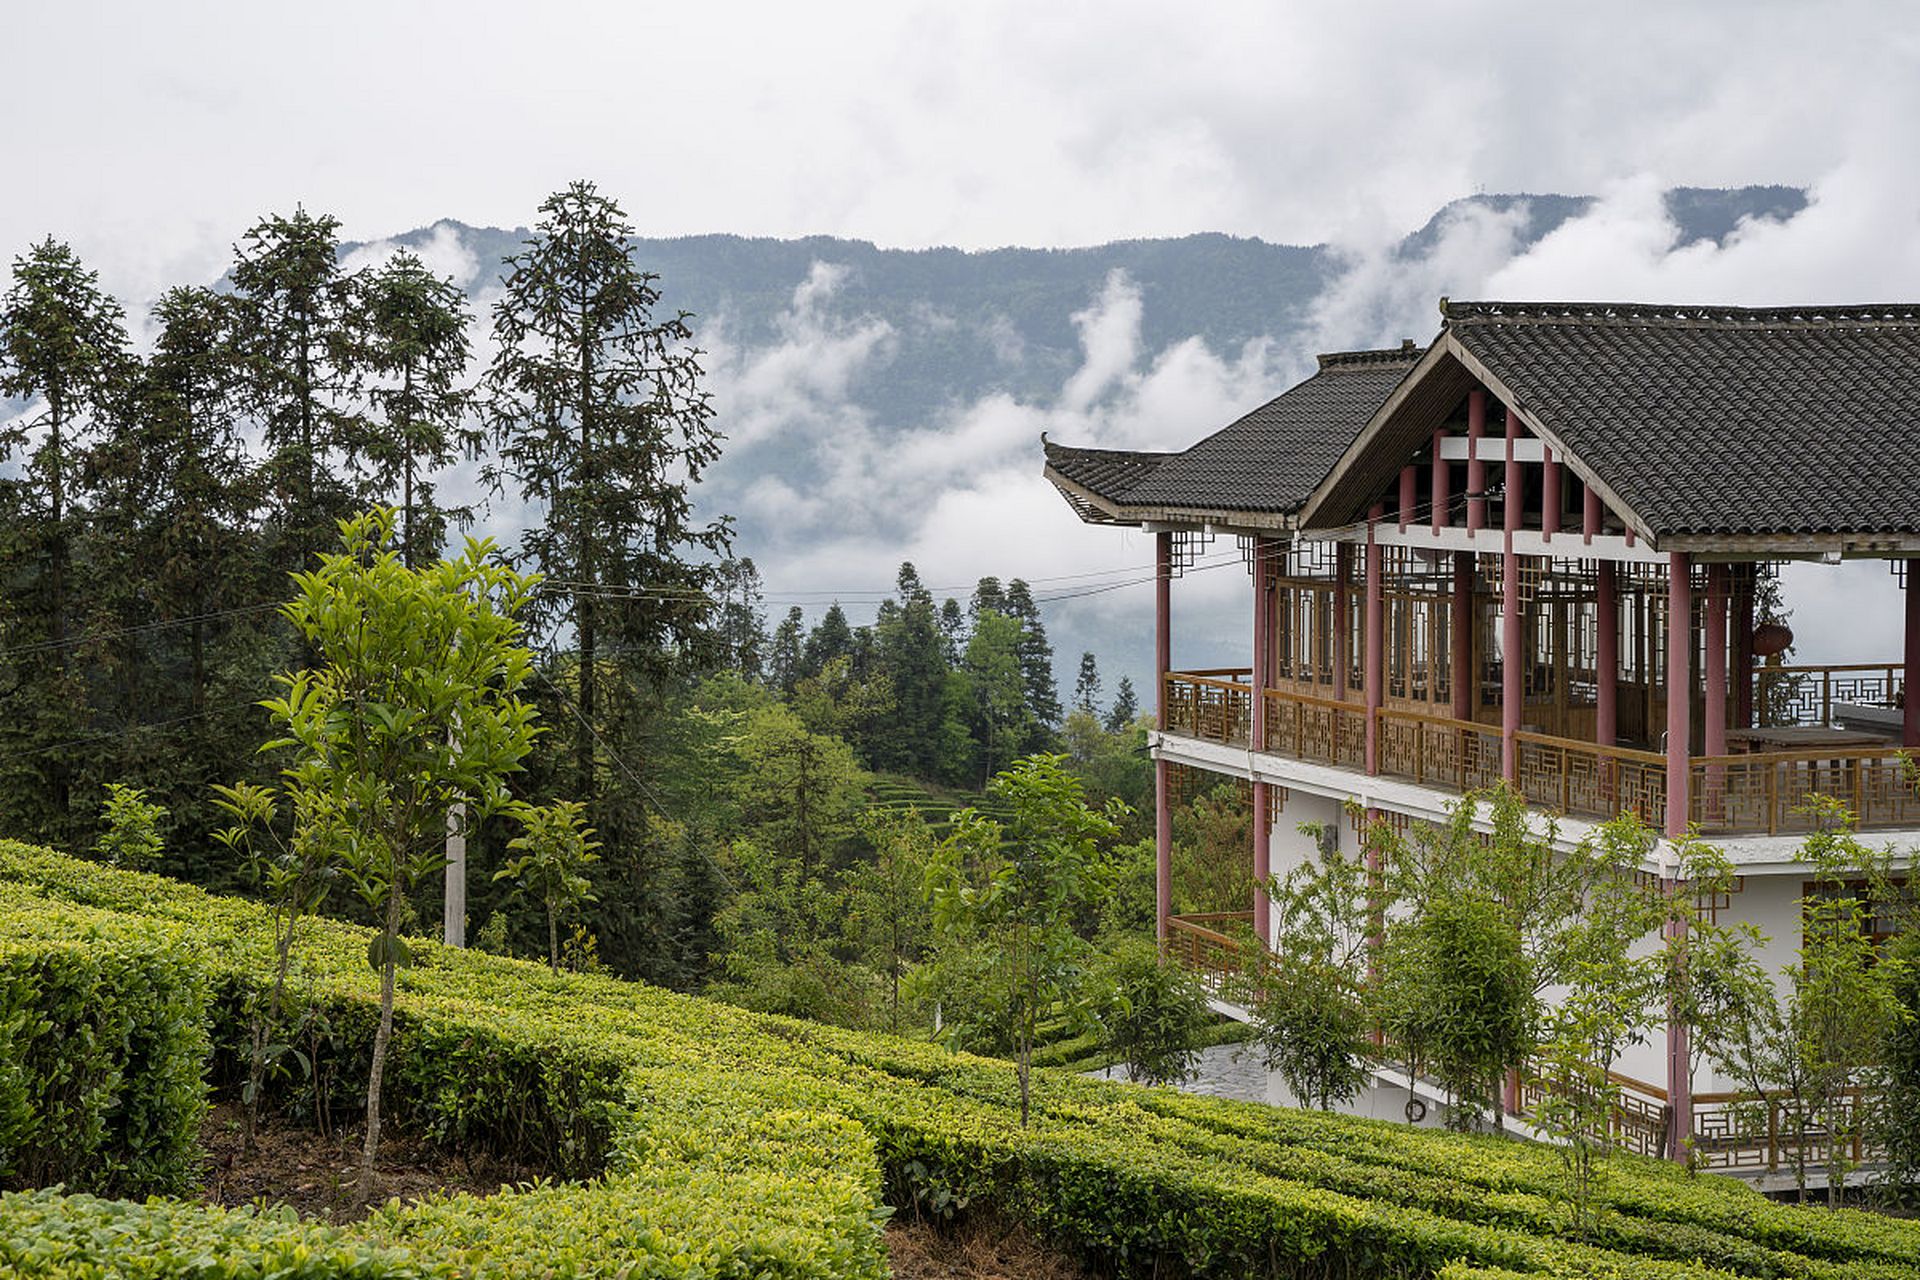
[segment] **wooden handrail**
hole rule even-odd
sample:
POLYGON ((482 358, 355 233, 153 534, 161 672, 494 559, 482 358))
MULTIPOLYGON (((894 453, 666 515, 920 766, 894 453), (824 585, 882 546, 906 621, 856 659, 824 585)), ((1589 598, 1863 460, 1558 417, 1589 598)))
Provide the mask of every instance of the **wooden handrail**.
POLYGON ((1270 701, 1278 701, 1318 707, 1348 712, 1364 716, 1367 710, 1364 704, 1348 700, 1332 699, 1298 693, 1291 690, 1270 687, 1264 690, 1265 698, 1270 701))
POLYGON ((1193 669, 1167 672, 1171 676, 1179 676, 1217 679, 1224 677, 1239 682, 1239 677, 1251 678, 1252 668, 1236 667, 1229 668, 1193 669))
POLYGON ((1515 741, 1519 742, 1570 750, 1578 753, 1611 758, 1639 764, 1664 766, 1667 758, 1664 754, 1638 749, 1598 743, 1586 740, 1570 739, 1528 731, 1515 731, 1515 741))
MULTIPOLYGON (((1916 765, 1920 765, 1920 749, 1895 747, 1883 748, 1837 748, 1788 750, 1711 756, 1699 755, 1689 757, 1692 767, 1780 764, 1807 762, 1891 761, 1904 756, 1914 756, 1916 765)), ((1662 761, 1666 757, 1654 757, 1662 761)))

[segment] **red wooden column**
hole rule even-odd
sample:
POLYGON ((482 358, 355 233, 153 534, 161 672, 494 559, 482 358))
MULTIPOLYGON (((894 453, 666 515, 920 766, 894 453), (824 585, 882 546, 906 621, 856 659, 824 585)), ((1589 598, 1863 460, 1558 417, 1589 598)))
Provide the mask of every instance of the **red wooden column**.
MULTIPOLYGON (((1264 691, 1271 682, 1273 602, 1269 559, 1279 552, 1280 544, 1257 536, 1254 541, 1253 586, 1253 617, 1252 708, 1250 727, 1250 747, 1253 752, 1264 752, 1266 744, 1264 691)), ((1255 933, 1264 945, 1269 943, 1270 902, 1265 887, 1270 874, 1271 828, 1268 784, 1256 773, 1252 784, 1253 838, 1252 857, 1254 888, 1252 907, 1255 933)))
MULTIPOLYGON (((1172 574, 1172 533, 1160 530, 1156 535, 1155 615, 1155 654, 1157 697, 1156 726, 1163 734, 1168 727, 1167 676, 1171 666, 1170 603, 1170 585, 1172 574)), ((1169 766, 1162 756, 1155 761, 1156 923, 1158 936, 1163 943, 1168 937, 1171 912, 1171 849, 1172 841, 1169 766)))
POLYGON ((1616 746, 1618 739, 1618 691, 1620 619, 1617 584, 1617 564, 1609 560, 1599 560, 1596 567, 1596 714, 1595 742, 1603 746, 1616 746))
POLYGON ((1365 768, 1370 775, 1378 772, 1378 712, 1383 703, 1384 687, 1384 604, 1382 564, 1383 550, 1375 538, 1375 527, 1383 514, 1383 508, 1377 503, 1370 512, 1365 567, 1366 574, 1364 683, 1367 714, 1365 732, 1365 768))
POLYGON ((1554 456, 1550 447, 1543 446, 1543 470, 1542 529, 1543 538, 1550 540, 1560 529, 1562 474, 1561 464, 1554 456))
POLYGON ((1431 503, 1431 522, 1435 535, 1450 523, 1449 465, 1442 456, 1444 443, 1448 433, 1442 428, 1433 433, 1430 499, 1431 503))
POLYGON ((1333 699, 1346 700, 1351 639, 1349 632, 1351 560, 1351 546, 1343 542, 1336 545, 1332 627, 1333 699))
POLYGON ((1416 465, 1408 464, 1401 469, 1398 497, 1398 527, 1400 532, 1404 533, 1416 514, 1418 487, 1418 473, 1416 465))
POLYGON ((1910 747, 1920 746, 1920 561, 1908 560, 1905 578, 1905 610, 1903 744, 1910 747))
MULTIPOLYGON (((1691 559, 1685 552, 1670 553, 1670 570, 1666 688, 1668 701, 1666 834, 1670 839, 1685 836, 1688 827, 1689 741, 1692 680, 1691 665, 1691 559)), ((1668 1155, 1675 1160, 1685 1161, 1685 1143, 1692 1133, 1692 1087, 1688 1025, 1670 1010, 1667 1034, 1667 1089, 1670 1109, 1668 1155)), ((1677 912, 1664 930, 1669 947, 1683 946, 1687 930, 1685 917, 1677 912)), ((1670 894, 1687 893, 1684 883, 1670 878, 1665 885, 1670 894)))
POLYGON ((1502 775, 1508 783, 1518 786, 1518 759, 1516 735, 1521 729, 1524 700, 1522 659, 1524 627, 1521 609, 1519 558, 1515 553, 1513 536, 1520 528, 1523 505, 1523 471, 1514 451, 1520 424, 1516 414, 1507 412, 1504 499, 1504 532, 1502 574, 1503 604, 1502 649, 1502 775))
POLYGON ((1729 572, 1727 564, 1709 564, 1703 623, 1704 670, 1703 749, 1708 757, 1726 754, 1727 713, 1729 696, 1727 663, 1728 653, 1727 633, 1729 585, 1729 572))
POLYGON ((1474 592, 1475 582, 1474 559, 1471 552, 1454 552, 1453 565, 1449 653, 1451 664, 1452 713, 1455 720, 1472 720, 1474 715, 1475 674, 1473 658, 1475 610, 1474 592))
POLYGON ((1691 557, 1685 552, 1672 552, 1669 558, 1668 650, 1666 660, 1667 730, 1666 736, 1667 788, 1664 830, 1670 838, 1686 834, 1689 813, 1688 794, 1690 739, 1690 708, 1692 688, 1691 655, 1691 598, 1690 587, 1691 557))
POLYGON ((1469 532, 1475 532, 1485 527, 1486 511, 1485 488, 1485 466, 1479 455, 1479 444, 1484 435, 1486 414, 1486 390, 1475 388, 1468 395, 1468 444, 1467 491, 1468 495, 1466 525, 1469 532))
POLYGON ((1744 564, 1736 575, 1733 588, 1734 666, 1733 670, 1734 724, 1742 728, 1752 728, 1754 724, 1754 666, 1753 635, 1755 624, 1755 608, 1754 593, 1758 565, 1744 564))

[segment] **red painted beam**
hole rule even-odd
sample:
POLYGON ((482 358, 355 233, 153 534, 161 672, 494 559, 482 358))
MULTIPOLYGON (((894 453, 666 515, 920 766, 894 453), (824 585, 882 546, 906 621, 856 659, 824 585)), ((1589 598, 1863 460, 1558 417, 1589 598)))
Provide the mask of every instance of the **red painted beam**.
POLYGON ((1475 680, 1473 662, 1474 592, 1475 576, 1473 554, 1468 552, 1454 552, 1453 557, 1450 657, 1451 661, 1452 715, 1457 720, 1472 720, 1474 715, 1475 680))

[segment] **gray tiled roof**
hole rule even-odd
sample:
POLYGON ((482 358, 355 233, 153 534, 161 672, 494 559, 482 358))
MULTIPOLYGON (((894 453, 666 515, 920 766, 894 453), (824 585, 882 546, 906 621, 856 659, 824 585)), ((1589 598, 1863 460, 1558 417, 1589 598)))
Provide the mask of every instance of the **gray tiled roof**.
POLYGON ((1920 471, 1913 454, 1920 437, 1920 306, 1761 308, 1451 302, 1443 307, 1450 335, 1506 387, 1520 407, 1592 470, 1659 537, 1664 535, 1920 532, 1920 471))
POLYGON ((1316 374, 1178 454, 1077 448, 1047 443, 1047 463, 1055 473, 1118 507, 1285 513, 1296 511, 1422 353, 1410 343, 1395 349, 1322 355, 1316 374))

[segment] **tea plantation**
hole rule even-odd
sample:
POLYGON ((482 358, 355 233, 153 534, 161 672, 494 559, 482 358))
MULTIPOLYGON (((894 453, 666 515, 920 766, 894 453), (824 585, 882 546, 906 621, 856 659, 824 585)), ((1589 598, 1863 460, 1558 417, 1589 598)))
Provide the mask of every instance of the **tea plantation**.
MULTIPOLYGON (((1601 1226, 1584 1241, 1565 1237, 1554 1152, 1492 1137, 1453 1135, 1038 1073, 1034 1125, 1019 1127, 1012 1068, 921 1044, 774 1019, 613 979, 551 975, 541 967, 421 944, 419 964, 404 973, 389 1084, 398 1121, 450 1148, 515 1154, 571 1179, 484 1198, 456 1196, 382 1209, 350 1229, 319 1226, 270 1211, 223 1211, 163 1197, 193 1194, 207 1078, 229 1076, 249 1006, 270 972, 263 909, 151 876, 112 871, 26 846, 0 843, 0 1186, 66 1185, 0 1195, 0 1274, 63 1277, 786 1277, 855 1280, 886 1275, 880 1230, 889 1212, 954 1214, 989 1205, 1114 1274, 1161 1276, 1903 1277, 1920 1275, 1920 1222, 1777 1205, 1734 1183, 1628 1158, 1605 1169, 1601 1226)), ((321 922, 306 935, 297 987, 331 1022, 335 1076, 350 1081, 365 1061, 377 995, 361 931, 321 922)))

